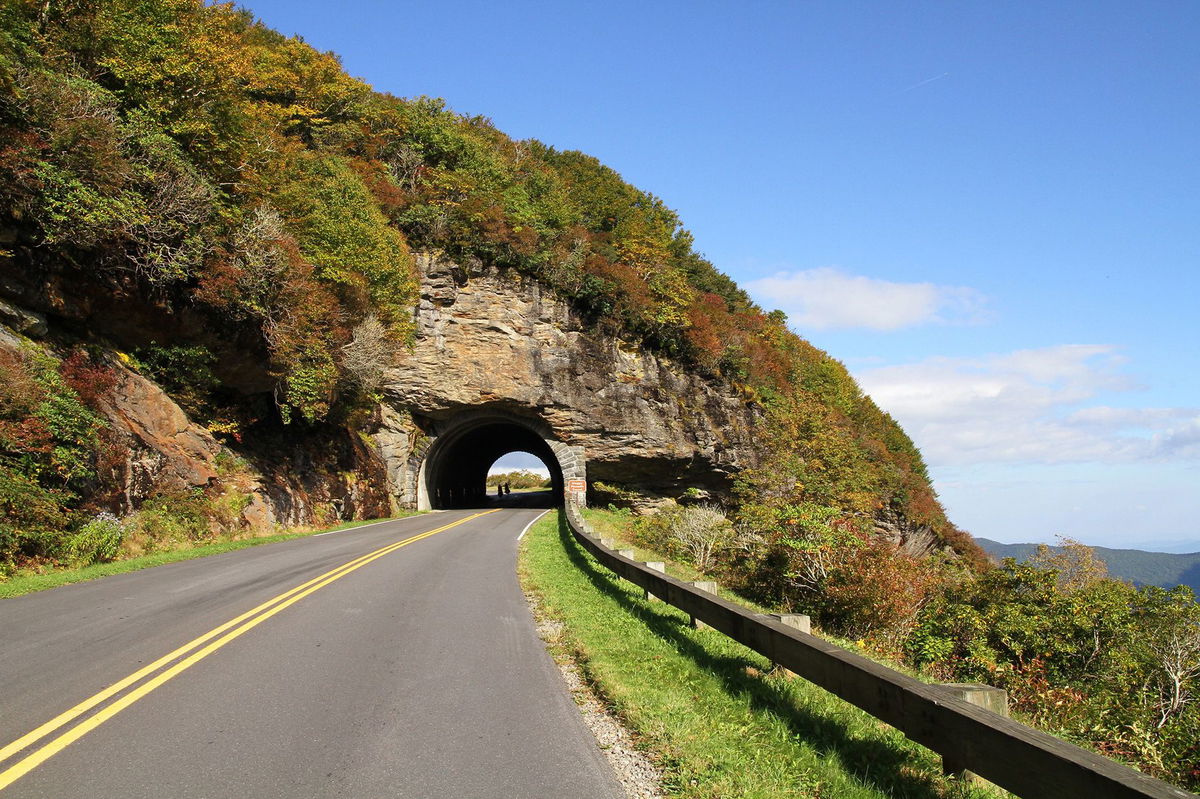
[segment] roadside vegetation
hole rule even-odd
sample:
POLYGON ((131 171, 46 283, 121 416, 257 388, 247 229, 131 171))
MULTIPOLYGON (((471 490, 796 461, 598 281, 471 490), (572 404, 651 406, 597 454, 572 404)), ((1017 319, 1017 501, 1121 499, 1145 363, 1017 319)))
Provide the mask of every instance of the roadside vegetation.
POLYGON ((762 548, 712 506, 667 506, 651 516, 636 517, 622 509, 585 511, 598 530, 635 549, 639 559, 667 560, 670 572, 681 579, 717 579, 729 597, 763 609, 808 613, 822 636, 926 680, 941 682, 978 682, 1007 689, 1013 717, 1187 788, 1200 788, 1200 607, 1189 588, 1136 587, 1107 577, 1105 566, 1087 546, 1069 540, 1060 548, 1043 547, 1024 565, 1011 559, 979 573, 951 560, 916 559, 877 539, 840 535, 825 521, 797 518, 791 582, 771 584, 761 581, 762 548))
POLYGON ((66 585, 139 570, 165 564, 209 556, 251 547, 347 529, 385 521, 381 519, 347 522, 331 528, 298 529, 293 527, 287 532, 261 533, 251 536, 234 537, 163 550, 133 558, 75 567, 65 567, 38 571, 26 570, 0 582, 0 599, 13 597, 66 585))
POLYGON ((950 799, 996 795, 941 777, 940 759, 894 730, 811 684, 773 674, 765 659, 713 630, 691 630, 687 616, 660 602, 646 602, 641 591, 599 566, 575 543, 559 514, 548 514, 528 532, 522 550, 522 576, 526 589, 537 595, 542 611, 565 624, 563 636, 553 644, 557 655, 571 657, 664 771, 666 795, 699 799, 777 799, 782 797, 950 799))
POLYGON ((27 341, 16 349, 0 348, 0 474, 0 586, 4 580, 180 552, 226 546, 238 541, 282 534, 275 526, 251 528, 241 516, 251 500, 247 464, 227 449, 215 461, 222 480, 209 488, 155 494, 122 516, 109 510, 121 504, 116 476, 128 455, 98 409, 98 400, 114 386, 114 372, 84 346, 60 357, 27 341))

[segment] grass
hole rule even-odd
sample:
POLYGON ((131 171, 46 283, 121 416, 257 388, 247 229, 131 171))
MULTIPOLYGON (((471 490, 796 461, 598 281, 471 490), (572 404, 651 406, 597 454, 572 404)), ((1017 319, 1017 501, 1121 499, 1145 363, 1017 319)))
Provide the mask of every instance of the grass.
POLYGON ((893 729, 809 683, 773 675, 765 659, 713 630, 691 630, 686 615, 662 603, 645 602, 641 591, 600 566, 576 544, 560 515, 548 514, 531 529, 522 544, 521 569, 525 587, 540 597, 543 611, 564 624, 563 638, 551 644, 557 654, 575 657, 583 671, 664 770, 664 788, 669 796, 693 799, 779 799, 785 797, 868 799, 981 799, 994 794, 940 776, 940 758, 893 729))
MULTIPOLYGON (((348 529, 387 520, 376 519, 360 521, 346 522, 330 528, 316 529, 231 540, 223 540, 191 547, 158 552, 140 557, 76 568, 57 569, 43 574, 18 575, 0 583, 0 599, 13 597, 66 585, 139 570, 175 562, 204 557, 256 546, 315 535, 320 533, 348 529)), ((405 513, 397 518, 413 514, 405 513)))

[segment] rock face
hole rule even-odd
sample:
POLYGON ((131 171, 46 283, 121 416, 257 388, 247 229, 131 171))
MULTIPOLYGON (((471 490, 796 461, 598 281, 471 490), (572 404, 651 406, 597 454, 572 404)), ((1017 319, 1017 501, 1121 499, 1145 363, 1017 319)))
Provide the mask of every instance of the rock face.
MULTIPOLYGON (((548 463, 556 490, 572 490, 585 480, 593 500, 634 499, 644 505, 688 492, 719 496, 729 491, 733 474, 754 462, 752 431, 757 413, 731 386, 688 372, 671 361, 596 331, 575 309, 537 283, 514 272, 421 255, 418 259, 422 286, 413 349, 404 351, 386 375, 384 402, 362 436, 350 429, 273 429, 248 431, 244 442, 220 441, 186 414, 160 387, 110 353, 105 359, 116 380, 97 408, 110 423, 121 457, 113 460, 114 510, 130 513, 149 497, 199 489, 212 494, 227 490, 232 481, 249 499, 242 518, 250 525, 299 524, 383 515, 388 508, 437 506, 475 500, 493 460, 513 448, 531 452, 548 463)), ((124 341, 123 330, 106 327, 113 314, 95 312, 93 305, 105 306, 104 292, 54 304, 32 286, 8 294, 23 303, 0 305, 0 319, 28 334, 68 342, 79 340, 78 325, 102 321, 100 332, 124 341), (48 333, 45 316, 24 309, 32 305, 53 318, 48 333)), ((154 322, 167 341, 177 320, 154 322)), ((233 381, 233 386, 253 392, 252 381, 233 381)))
POLYGON ((192 423, 180 407, 155 384, 115 362, 110 365, 116 376, 113 390, 100 398, 100 410, 123 440, 126 455, 123 466, 124 512, 132 510, 154 492, 174 492, 207 486, 218 479, 216 460, 222 447, 206 429, 192 423))
MULTIPOLYGON (((116 357, 109 357, 105 366, 112 379, 112 389, 99 394, 97 411, 109 422, 113 438, 109 443, 113 458, 108 467, 116 472, 113 482, 120 487, 119 507, 113 509, 128 513, 154 493, 175 493, 197 488, 207 488, 218 479, 217 459, 222 447, 206 429, 191 422, 180 407, 157 385, 127 368, 116 357)), ((23 344, 13 329, 0 325, 0 347, 18 350, 23 346, 43 346, 35 344, 23 344)), ((33 317, 29 312, 14 308, 8 316, 33 317)), ((43 336, 47 332, 43 321, 38 333, 43 336)))
MULTIPOLYGON (((275 435, 253 447, 223 445, 202 425, 189 418, 181 407, 153 381, 130 368, 112 351, 100 357, 109 385, 96 393, 94 410, 105 420, 105 442, 97 465, 100 486, 90 500, 93 505, 125 515, 139 509, 147 500, 157 496, 175 497, 197 491, 210 498, 241 496, 240 515, 231 519, 234 525, 268 528, 275 524, 296 525, 331 522, 339 518, 370 518, 386 515, 389 503, 384 487, 382 458, 362 437, 343 429, 308 431, 306 435, 275 435)), ((19 330, 0 322, 0 349, 38 348, 53 354, 59 348, 47 341, 34 341, 27 337, 32 331, 43 337, 48 333, 43 320, 39 328, 19 330)), ((22 308, 5 305, 0 312, 6 318, 41 319, 22 308)))
POLYGON ((0 324, 4 324, 14 331, 28 336, 32 338, 38 338, 45 335, 48 331, 47 323, 43 316, 17 307, 0 299, 0 324))
POLYGON ((690 489, 721 493, 728 491, 732 474, 753 462, 752 433, 755 411, 729 386, 686 372, 676 364, 613 337, 589 331, 578 312, 534 281, 479 264, 462 265, 432 256, 418 256, 423 293, 416 314, 416 347, 386 374, 385 393, 388 406, 377 439, 388 465, 390 489, 402 504, 413 504, 412 487, 422 464, 412 457, 421 443, 450 429, 461 412, 491 410, 512 424, 524 422, 550 442, 568 446, 585 461, 587 480, 662 497, 676 496, 690 489))
MULTIPOLYGON (((756 465, 753 433, 758 413, 731 386, 687 371, 672 361, 596 330, 578 311, 536 282, 511 271, 426 255, 417 258, 422 288, 414 344, 386 374, 383 402, 366 426, 262 427, 246 431, 245 439, 218 441, 150 379, 125 365, 115 353, 105 357, 115 381, 97 407, 110 423, 120 456, 111 463, 112 509, 128 514, 154 495, 201 490, 213 496, 233 490, 246 497, 242 523, 255 526, 325 523, 340 518, 372 518, 401 507, 420 508, 475 501, 494 458, 514 449, 531 452, 547 462, 556 489, 570 491, 585 481, 589 500, 651 506, 668 498, 723 497, 738 470, 756 465)), ((55 304, 29 287, 19 292, 0 279, 0 346, 66 348, 90 339, 94 351, 109 346, 78 333, 83 325, 107 337, 122 332, 105 326, 113 298, 55 304)), ((916 555, 940 546, 934 533, 895 514, 880 514, 875 533, 916 555)), ((239 370, 234 358, 228 383, 249 395, 261 390, 250 368, 239 370)), ((165 336, 177 328, 159 319, 157 330, 165 336)))
POLYGON ((874 534, 880 539, 894 544, 907 554, 918 558, 940 550, 952 551, 942 543, 930 527, 913 523, 900 514, 890 509, 884 509, 879 512, 874 521, 874 534))

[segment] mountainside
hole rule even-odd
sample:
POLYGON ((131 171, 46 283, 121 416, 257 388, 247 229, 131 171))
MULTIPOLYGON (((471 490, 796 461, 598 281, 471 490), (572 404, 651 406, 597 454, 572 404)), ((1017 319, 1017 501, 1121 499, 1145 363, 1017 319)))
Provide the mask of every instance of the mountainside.
MULTIPOLYGON (((312 519, 320 506, 358 515, 379 502, 357 500, 378 475, 380 454, 362 447, 384 412, 384 374, 409 358, 423 302, 413 253, 513 280, 532 280, 575 310, 585 334, 607 335, 672 363, 741 403, 755 422, 756 455, 717 499, 736 509, 741 525, 786 554, 796 528, 884 535, 901 544, 911 529, 976 561, 980 550, 944 517, 917 449, 895 422, 864 395, 841 364, 788 331, 782 313, 765 311, 698 253, 674 211, 587 155, 509 138, 482 117, 461 117, 431 98, 397 99, 344 74, 335 56, 280 35, 231 5, 210 6, 196 0, 101 0, 49 3, 8 0, 0 3, 0 299, 13 332, 41 338, 42 350, 19 344, 6 358, 22 389, 0 398, 0 526, 8 556, 47 553, 54 530, 75 529, 105 509, 125 513, 169 489, 151 483, 131 491, 119 423, 99 412, 118 362, 158 387, 237 464, 249 464, 242 479, 266 486, 289 521, 312 519), (51 401, 70 411, 63 420, 47 409, 51 401)), ((224 477, 185 488, 212 499, 224 477)))
MULTIPOLYGON (((1200 552, 1181 554, 1154 552, 1132 549, 1113 549, 1097 546, 1091 547, 1098 558, 1106 564, 1109 576, 1131 582, 1138 586, 1148 585, 1169 588, 1179 585, 1187 585, 1200 596, 1200 552)), ((1038 545, 1031 543, 1006 544, 978 537, 974 540, 989 554, 998 559, 1013 558, 1023 563, 1036 552, 1038 545)), ((1060 553, 1063 547, 1050 547, 1060 553)))

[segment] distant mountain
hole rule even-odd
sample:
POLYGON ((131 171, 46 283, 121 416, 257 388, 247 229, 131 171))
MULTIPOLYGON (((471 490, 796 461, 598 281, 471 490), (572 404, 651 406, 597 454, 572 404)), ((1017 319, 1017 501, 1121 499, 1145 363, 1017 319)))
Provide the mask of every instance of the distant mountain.
MULTIPOLYGON (((1188 585, 1200 597, 1200 552, 1177 554, 1128 549, 1112 549, 1098 546, 1093 548, 1097 557, 1105 562, 1110 576, 1132 582, 1136 585, 1156 585, 1169 588, 1179 584, 1188 585)), ((1038 545, 1033 543, 1004 544, 977 536, 976 542, 990 555, 998 559, 1011 557, 1022 563, 1035 553, 1038 545)))

